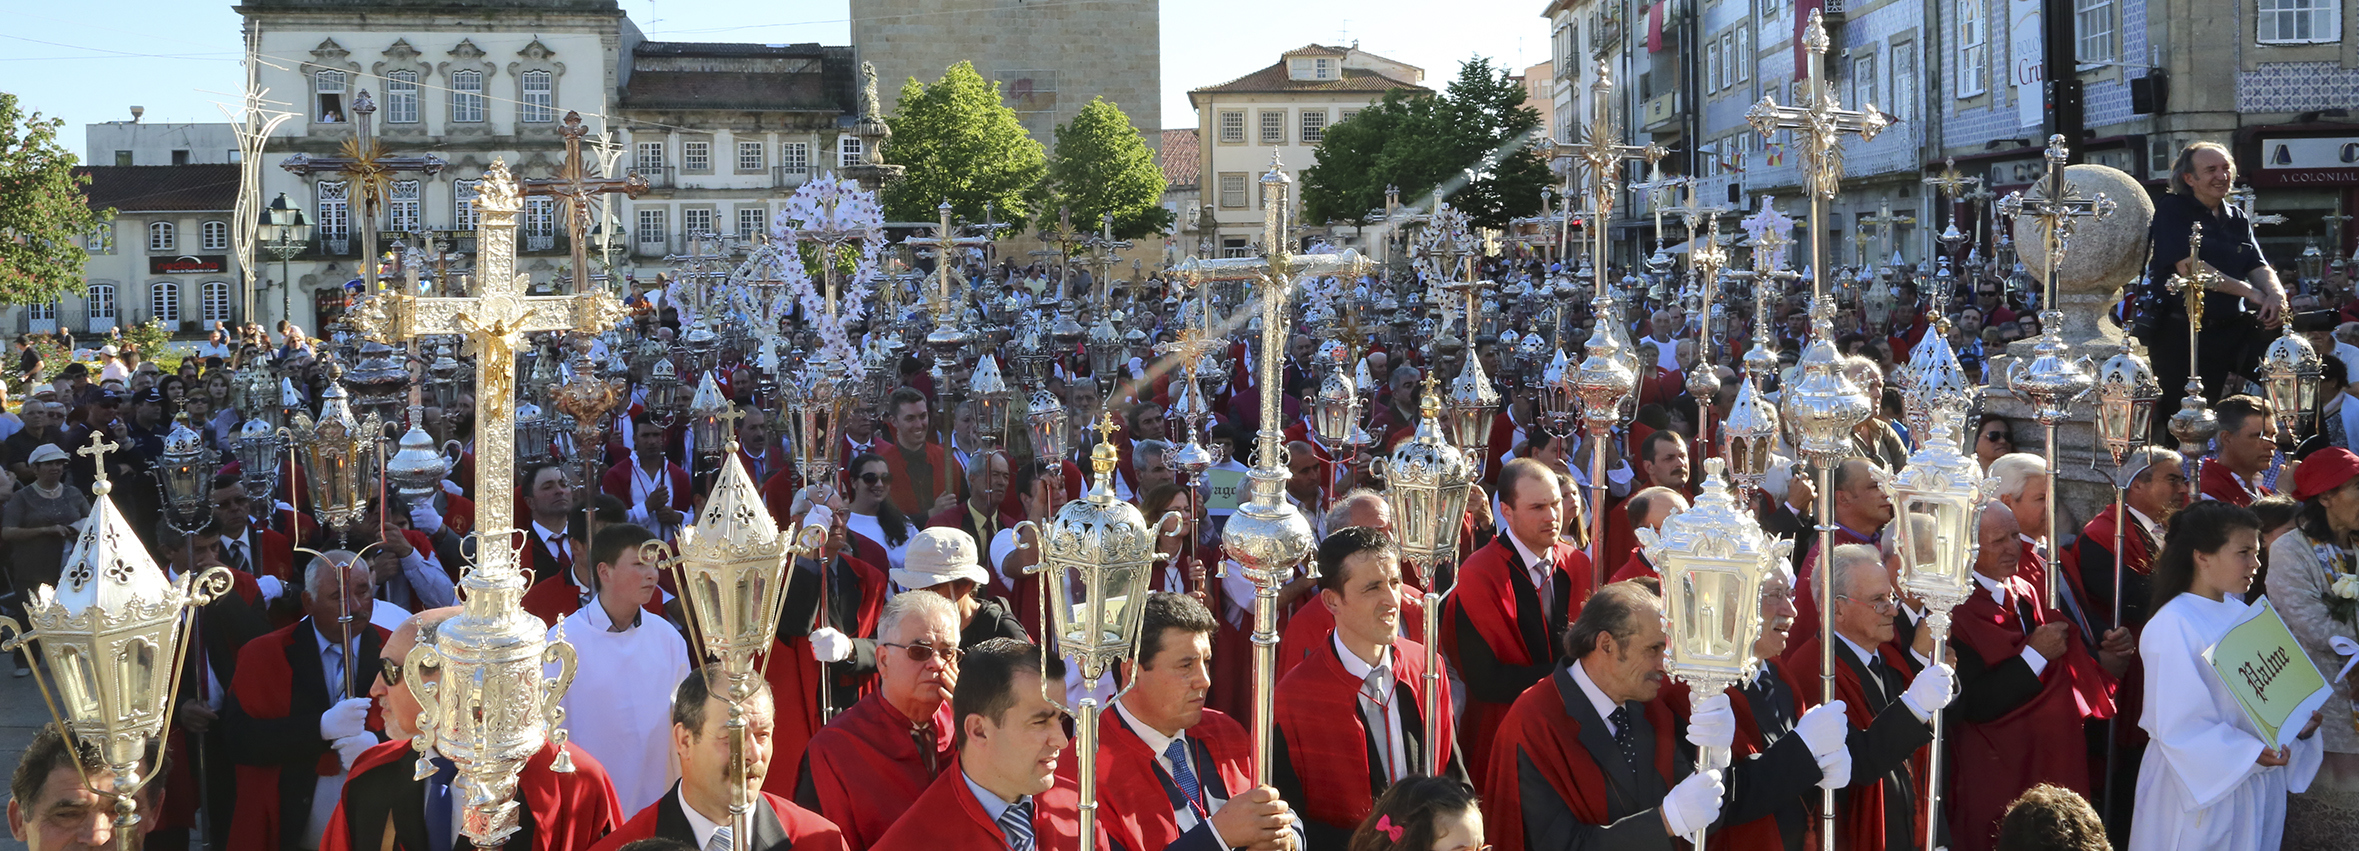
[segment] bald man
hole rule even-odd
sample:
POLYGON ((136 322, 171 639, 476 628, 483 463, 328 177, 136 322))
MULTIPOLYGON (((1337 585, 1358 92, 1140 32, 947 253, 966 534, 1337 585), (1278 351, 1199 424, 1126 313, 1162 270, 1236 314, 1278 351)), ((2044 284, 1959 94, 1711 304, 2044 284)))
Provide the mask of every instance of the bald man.
MULTIPOLYGON (((1670 488, 1658 486, 1644 489, 1623 501, 1621 507, 1633 529, 1647 529, 1659 534, 1665 521, 1687 509, 1689 505, 1679 492, 1670 488)), ((1659 570, 1646 558, 1643 545, 1631 548, 1627 560, 1608 581, 1618 582, 1641 577, 1660 578, 1659 570)))

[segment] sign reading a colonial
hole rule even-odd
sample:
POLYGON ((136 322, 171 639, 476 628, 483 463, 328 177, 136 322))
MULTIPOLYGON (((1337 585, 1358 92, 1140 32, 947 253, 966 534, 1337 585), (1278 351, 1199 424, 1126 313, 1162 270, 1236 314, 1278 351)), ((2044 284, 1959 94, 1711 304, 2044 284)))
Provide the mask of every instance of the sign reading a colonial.
POLYGON ((2268 186, 2359 185, 2359 136, 2265 137, 2260 144, 2260 168, 2251 171, 2254 184, 2268 186))
POLYGON ((178 255, 174 256, 153 256, 149 257, 150 275, 218 274, 227 272, 227 255, 178 255))

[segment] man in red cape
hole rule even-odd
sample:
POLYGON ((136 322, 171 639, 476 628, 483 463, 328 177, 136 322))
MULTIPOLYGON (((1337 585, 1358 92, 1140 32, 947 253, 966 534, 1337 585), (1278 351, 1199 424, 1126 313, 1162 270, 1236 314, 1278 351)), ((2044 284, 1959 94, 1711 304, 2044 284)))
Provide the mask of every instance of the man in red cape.
POLYGON ((1510 707, 1527 688, 1549 677, 1564 631, 1595 581, 1591 566, 1582 551, 1557 539, 1563 516, 1562 494, 1555 473, 1537 460, 1519 457, 1502 466, 1499 483, 1507 531, 1464 561, 1454 591, 1443 604, 1442 648, 1468 690, 1463 716, 1459 718, 1459 741, 1470 778, 1488 778, 1493 736, 1510 707))
MULTIPOLYGON (((1282 680, 1296 666, 1316 653, 1332 653, 1329 638, 1336 625, 1334 614, 1314 600, 1299 607, 1285 621, 1281 631, 1277 655, 1276 676, 1282 680)), ((1389 537, 1393 529, 1390 505, 1379 493, 1367 490, 1356 490, 1344 495, 1330 512, 1327 525, 1330 534, 1348 526, 1365 526, 1389 537)), ((1421 600, 1424 593, 1409 564, 1399 564, 1400 592, 1406 603, 1400 614, 1400 636, 1423 636, 1424 617, 1421 600)))
POLYGON ((1433 773, 1429 766, 1440 766, 1442 774, 1465 779, 1463 766, 1451 746, 1455 730, 1446 678, 1440 685, 1440 741, 1427 742, 1424 713, 1427 690, 1425 647, 1398 636, 1406 584, 1400 578, 1397 549, 1381 530, 1349 525, 1330 534, 1318 549, 1320 593, 1308 611, 1328 612, 1335 628, 1276 686, 1272 781, 1281 798, 1302 808, 1306 835, 1312 847, 1342 848, 1385 790, 1399 779, 1433 773))
MULTIPOLYGON (((874 632, 886 595, 885 578, 878 568, 845 554, 850 536, 843 526, 843 512, 809 509, 800 496, 796 503, 810 523, 827 525, 832 545, 822 553, 827 567, 823 591, 818 559, 796 558, 797 580, 790 583, 765 675, 775 695, 781 695, 773 760, 799 765, 808 742, 827 722, 831 712, 854 704, 871 688, 875 664, 874 632), (821 706, 818 689, 822 671, 821 654, 834 660, 825 665, 829 679, 829 707, 821 706), (822 597, 825 604, 825 629, 820 627, 822 597)), ((772 774, 763 791, 792 796, 796 779, 791 772, 772 774)))
POLYGON ((876 630, 881 651, 877 653, 878 687, 813 735, 803 754, 794 799, 801 806, 819 813, 841 828, 846 842, 864 849, 884 833, 932 783, 954 756, 949 701, 958 670, 951 656, 959 646, 959 616, 952 602, 937 593, 904 593, 894 596, 884 607, 876 630))
POLYGON ((2255 500, 2275 493, 2262 480, 2274 458, 2276 446, 2271 435, 2272 409, 2266 401, 2250 395, 2235 395, 2221 400, 2212 407, 2220 423, 2217 454, 2201 463, 2199 487, 2202 497, 2249 508, 2255 500))
MULTIPOLYGON (((1671 850, 1681 838, 1708 827, 1720 814, 1724 788, 1719 770, 1695 770, 1693 758, 1680 748, 1673 706, 1661 697, 1666 635, 1654 595, 1634 582, 1605 586, 1589 599, 1567 639, 1567 661, 1520 696, 1502 722, 1482 797, 1486 834, 1498 851, 1574 848, 1671 850)), ((1724 703, 1719 712, 1729 733, 1734 727, 1724 703)))
MULTIPOLYGON (((1833 616, 1836 698, 1843 703, 1852 730, 1847 743, 1852 761, 1850 783, 1837 797, 1836 848, 1854 851, 1915 851, 1924 847, 1923 769, 1916 762, 1931 738, 1930 716, 1952 700, 1954 675, 1949 664, 1927 665, 1889 645, 1895 634, 1893 622, 1900 604, 1878 551, 1864 545, 1843 545, 1833 552, 1833 616)), ((1818 695, 1822 688, 1822 636, 1810 635, 1787 655, 1786 672, 1804 695, 1818 695)), ((1931 631, 1920 632, 1919 649, 1929 654, 1931 631)))
MULTIPOLYGON (((871 847, 873 851, 1017 851, 1018 847, 1043 851, 1079 851, 1078 789, 1058 766, 1076 756, 1062 753, 1070 742, 1064 711, 1044 696, 1044 682, 1062 682, 1060 667, 1044 668, 1041 647, 1012 639, 996 638, 975 646, 962 657, 960 684, 952 699, 958 756, 889 830, 871 847)), ((1106 848, 1108 810, 1102 805, 1092 848, 1106 848)))
MULTIPOLYGON (((370 696, 382 706, 390 740, 366 751, 356 761, 319 846, 320 851, 375 851, 386 847, 416 851, 462 851, 476 847, 454 829, 448 813, 465 806, 465 797, 454 788, 455 766, 429 751, 440 772, 428 779, 417 779, 413 769, 421 755, 412 747, 421 707, 407 683, 389 680, 381 669, 371 685, 370 696), (442 800, 430 806, 429 795, 442 800)), ((516 796, 519 829, 499 847, 504 851, 570 851, 585 848, 614 830, 620 819, 619 806, 603 767, 585 751, 571 744, 544 743, 519 773, 516 796), (553 768, 561 750, 573 766, 563 773, 553 768)), ((436 641, 436 631, 461 609, 452 607, 415 614, 385 641, 384 659, 405 659, 413 646, 436 641)), ((438 669, 426 668, 428 678, 439 677, 438 669)))
MULTIPOLYGON (((2110 504, 2087 524, 2067 553, 2068 562, 2085 581, 2090 615, 2103 629, 2127 627, 2135 634, 2141 633, 2150 613, 2152 567, 2172 513, 2188 502, 2189 486, 2180 454, 2161 447, 2142 447, 2125 459, 2124 502, 2131 522, 2124 524, 2110 504), (2120 533, 2120 621, 2114 621, 2115 535, 2120 533)), ((2116 757, 2112 777, 2097 779, 2103 785, 2107 824, 2122 825, 2116 842, 2125 846, 2137 775, 2149 737, 2137 721, 2143 706, 2143 674, 2141 658, 2132 655, 2115 696, 2117 714, 2112 725, 2116 757)), ((2105 725, 2092 725, 2092 760, 2103 762, 2105 725)))
MULTIPOLYGON (((1815 770, 1818 787, 1849 782, 1851 762, 1846 740, 1851 728, 1842 700, 1816 706, 1778 660, 1788 642, 1794 609, 1791 574, 1782 564, 1763 581, 1760 605, 1761 627, 1751 652, 1759 662, 1752 677, 1726 689, 1737 725, 1732 754, 1740 766, 1760 760, 1760 768, 1791 780, 1809 776, 1815 770), (1813 765, 1805 767, 1800 761, 1804 752, 1813 765)), ((1820 799, 1816 789, 1794 792, 1799 783, 1788 782, 1785 795, 1737 795, 1721 816, 1722 827, 1712 840, 1732 848, 1802 850, 1810 833, 1813 805, 1820 799)), ((1731 784, 1742 786, 1760 776, 1742 769, 1732 773, 1731 784)))
MULTIPOLYGON (((1272 842, 1294 819, 1273 787, 1254 785, 1253 744, 1243 727, 1227 715, 1203 707, 1210 680, 1211 641, 1218 624, 1202 603, 1187 595, 1153 591, 1143 605, 1138 660, 1121 671, 1133 684, 1099 719, 1096 794, 1107 832, 1123 849, 1210 851, 1272 842)), ((1078 777, 1078 761, 1059 768, 1061 783, 1078 777)))
POLYGON ((238 801, 231 823, 230 846, 239 849, 297 849, 312 842, 307 834, 318 826, 314 811, 329 803, 316 800, 322 792, 332 795, 362 752, 377 742, 374 732, 383 726, 369 697, 354 693, 367 683, 388 633, 368 623, 373 604, 366 564, 337 565, 321 559, 306 571, 303 620, 253 640, 240 649, 221 728, 237 766, 238 801))
MULTIPOLYGON (((1652 485, 1633 494, 1616 507, 1634 533, 1641 528, 1660 532, 1664 521, 1689 507, 1687 501, 1677 489, 1652 485)), ((1609 583, 1641 578, 1660 578, 1659 569, 1646 558, 1643 546, 1634 546, 1627 552, 1627 560, 1607 579, 1609 583)))
MULTIPOLYGON (((1892 504, 1880 481, 1881 473, 1871 460, 1856 457, 1843 460, 1832 472, 1829 481, 1836 527, 1830 536, 1821 536, 1814 541, 1797 567, 1795 635, 1816 636, 1821 632, 1817 592, 1811 578, 1818 568, 1820 547, 1853 544, 1876 545, 1881 541, 1882 531, 1895 515, 1892 504)), ((1789 647, 1785 661, 1793 663, 1800 645, 1789 647)), ((1816 476, 1805 467, 1802 474, 1816 476)))
MULTIPOLYGON (((730 807, 739 787, 731 769, 732 737, 726 728, 729 712, 727 677, 718 666, 708 665, 688 675, 674 691, 669 739, 682 776, 670 791, 591 847, 589 851, 614 851, 634 841, 655 837, 677 840, 699 848, 711 845, 718 829, 730 826, 730 807)), ((750 838, 730 837, 728 847, 748 851, 849 851, 850 846, 834 823, 777 795, 761 793, 764 804, 752 813, 750 838)), ((775 705, 767 687, 759 684, 746 699, 742 713, 750 746, 745 751, 746 784, 758 788, 764 781, 772 751, 757 744, 769 739, 775 720, 775 705)))
POLYGON ((943 445, 929 441, 929 404, 925 395, 915 389, 904 387, 895 390, 888 399, 886 410, 892 419, 893 444, 875 450, 887 463, 891 478, 888 498, 907 518, 929 518, 939 510, 955 506, 965 475, 954 456, 943 445))
POLYGON ((1953 612, 1955 626, 1951 637, 1961 687, 1955 714, 1960 723, 1951 734, 1955 764, 1948 796, 1954 849, 1984 851, 1994 847, 1998 823, 2010 802, 2030 787, 2047 782, 2086 796, 2092 791, 2083 721, 2112 717, 2114 671, 2126 669, 2129 630, 2116 628, 2108 633, 2098 658, 2088 651, 2061 612, 2046 607, 2029 583, 2016 576, 2015 519, 2002 505, 1987 505, 1982 515, 1981 548, 1975 567, 1976 591, 1953 612))

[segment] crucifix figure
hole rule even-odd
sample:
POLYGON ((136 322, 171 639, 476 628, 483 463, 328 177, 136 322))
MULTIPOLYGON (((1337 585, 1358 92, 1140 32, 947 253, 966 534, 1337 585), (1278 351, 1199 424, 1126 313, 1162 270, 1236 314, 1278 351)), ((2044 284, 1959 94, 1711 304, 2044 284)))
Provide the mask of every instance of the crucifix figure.
POLYGON ((1128 240, 1116 240, 1113 235, 1113 216, 1111 212, 1101 213, 1101 228, 1099 233, 1083 237, 1081 244, 1089 250, 1091 264, 1096 270, 1101 315, 1108 310, 1111 303, 1111 268, 1119 262, 1118 251, 1132 247, 1133 243, 1128 240))
MULTIPOLYGON (((1060 208, 1057 227, 1053 228, 1043 228, 1038 235, 1043 243, 1055 247, 1030 253, 1037 258, 1055 258, 1058 263, 1058 278, 1055 298, 1059 304, 1069 300, 1069 287, 1070 264, 1074 247, 1080 240, 1080 233, 1073 229, 1069 208, 1060 208)), ((1054 306, 1044 302, 1044 306, 1054 306)))
MULTIPOLYGON (((1889 200, 1881 203, 1878 214, 1860 217, 1863 243, 1871 227, 1879 240, 1878 256, 1889 257, 1893 247, 1893 237, 1898 225, 1913 225, 1917 222, 1913 215, 1896 215, 1892 213, 1889 200)), ((1865 266, 1872 268, 1877 263, 1882 261, 1882 257, 1870 256, 1865 266)))
MULTIPOLYGON (((1583 142, 1570 149, 1574 159, 1584 166, 1588 175, 1587 208, 1574 213, 1587 223, 1591 245, 1590 265, 1592 270, 1595 298, 1607 298, 1606 273, 1607 268, 1606 245, 1607 229, 1601 223, 1611 221, 1616 201, 1615 175, 1624 161, 1643 160, 1648 163, 1650 174, 1659 180, 1659 162, 1670 153, 1665 147, 1653 144, 1642 146, 1619 144, 1620 129, 1612 119, 1612 93, 1614 86, 1609 65, 1602 58, 1596 62, 1591 90, 1593 106, 1591 123, 1585 128, 1583 142)), ((1610 308, 1610 302, 1592 309, 1610 308)))
POLYGON ((1957 170, 1954 158, 1947 158, 1943 172, 1935 176, 1921 179, 1921 183, 1931 189, 1935 190, 1949 207, 1946 226, 1937 239, 1947 252, 1954 253, 1958 245, 1966 241, 1967 237, 1956 228, 1957 216, 1956 203, 1967 190, 1975 188, 1983 182, 1981 178, 1967 176, 1957 170))
POLYGON ((576 293, 588 291, 588 235, 591 225, 593 199, 600 194, 620 194, 634 198, 647 191, 650 185, 643 176, 634 173, 622 178, 593 177, 581 151, 582 140, 588 132, 578 111, 569 111, 556 131, 564 140, 567 151, 566 161, 555 179, 529 179, 521 181, 524 196, 548 196, 560 199, 566 212, 566 225, 569 238, 574 289, 576 293))
POLYGON ((1831 45, 1820 10, 1814 9, 1806 21, 1803 41, 1806 51, 1805 105, 1783 106, 1767 95, 1747 112, 1746 120, 1767 139, 1778 130, 1794 131, 1802 154, 1801 167, 1809 203, 1810 254, 1808 259, 1814 297, 1823 297, 1824 261, 1822 203, 1836 197, 1842 175, 1842 135, 1855 132, 1864 141, 1870 141, 1890 124, 1870 103, 1857 110, 1843 110, 1826 79, 1823 60, 1831 45))
POLYGON ((281 162, 281 167, 292 174, 305 177, 317 173, 339 173, 356 184, 360 201, 358 222, 361 233, 362 279, 367 290, 377 291, 379 268, 377 254, 378 227, 374 216, 397 171, 435 176, 447 165, 440 157, 432 155, 401 157, 387 156, 372 136, 371 117, 377 109, 366 89, 357 93, 349 109, 354 121, 354 136, 343 144, 338 156, 316 157, 297 152, 281 162))

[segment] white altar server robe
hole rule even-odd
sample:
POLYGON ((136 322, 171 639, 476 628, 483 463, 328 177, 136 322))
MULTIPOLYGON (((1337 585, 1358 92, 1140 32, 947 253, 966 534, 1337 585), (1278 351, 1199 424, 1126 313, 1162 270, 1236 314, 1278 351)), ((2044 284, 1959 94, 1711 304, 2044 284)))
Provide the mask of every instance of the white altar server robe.
POLYGON ((2141 635, 2139 652, 2147 678, 2141 725, 2152 737, 2138 780, 2129 851, 2212 851, 2277 848, 2282 835, 2288 794, 2305 790, 2323 763, 2323 743, 2316 737, 2293 744, 2288 766, 2266 768, 2255 763, 2266 743, 2201 655, 2233 626, 2248 608, 2236 594, 2218 603, 2193 593, 2181 593, 2153 615, 2141 635))

